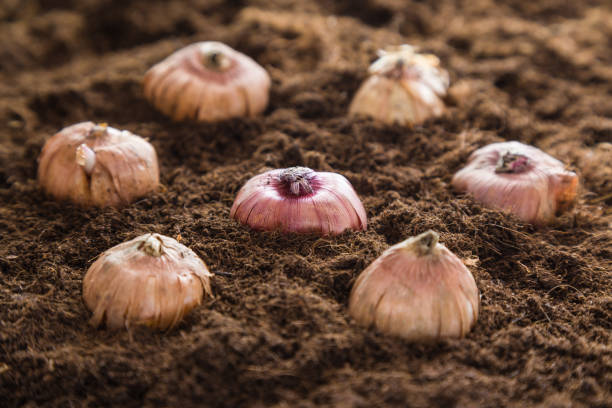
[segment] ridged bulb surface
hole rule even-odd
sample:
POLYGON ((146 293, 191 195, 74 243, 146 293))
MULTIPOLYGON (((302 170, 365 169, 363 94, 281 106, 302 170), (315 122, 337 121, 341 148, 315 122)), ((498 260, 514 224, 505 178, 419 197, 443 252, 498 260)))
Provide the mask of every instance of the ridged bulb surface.
POLYGON ((208 41, 193 44, 177 51, 150 69, 146 74, 144 80, 144 95, 160 111, 177 121, 188 119, 204 122, 214 122, 236 117, 253 117, 264 111, 268 103, 270 83, 270 77, 262 67, 249 57, 220 42, 208 41))
POLYGON ((465 167, 456 173, 452 180, 453 187, 458 191, 471 194, 475 200, 489 207, 513 214, 523 221, 539 225, 551 222, 557 215, 571 207, 576 198, 578 187, 578 176, 573 172, 565 170, 563 163, 534 147, 515 141, 491 144, 475 151, 471 154, 465 167))
POLYGON ((433 231, 428 231, 418 236, 410 238, 387 249, 360 274, 353 287, 349 301, 349 314, 358 324, 368 327, 374 327, 381 332, 416 342, 430 342, 445 338, 459 338, 469 332, 477 320, 479 312, 479 292, 472 275, 459 258, 438 242, 438 234, 433 231))
POLYGON ((159 168, 156 152, 152 145, 142 138, 126 130, 119 130, 103 124, 97 125, 91 122, 83 122, 65 128, 48 140, 44 146, 39 158, 38 181, 44 191, 58 200, 68 200, 84 206, 115 207, 124 206, 157 189, 159 185, 159 168))
POLYGON ((135 325, 142 325, 161 330, 172 328, 191 310, 200 304, 204 294, 211 294, 210 281, 211 274, 205 264, 193 251, 171 238, 157 234, 146 234, 108 249, 91 265, 83 281, 83 295, 86 305, 93 313, 90 322, 95 328, 104 323, 108 329, 128 328, 135 325))
POLYGON ((240 222, 256 230, 278 230, 283 232, 312 233, 324 235, 337 235, 348 229, 364 231, 367 227, 367 215, 362 203, 348 180, 340 174, 328 172, 316 172, 306 167, 291 167, 293 168, 271 170, 251 178, 240 190, 230 211, 230 216, 240 222))
POLYGON ((369 69, 370 76, 362 85, 355 95, 349 107, 349 114, 368 116, 388 124, 412 125, 422 123, 429 118, 442 115, 446 109, 442 99, 446 94, 449 84, 448 73, 440 67, 439 59, 433 55, 427 54, 417 54, 414 48, 408 45, 403 45, 379 52, 380 58, 373 63, 369 69))

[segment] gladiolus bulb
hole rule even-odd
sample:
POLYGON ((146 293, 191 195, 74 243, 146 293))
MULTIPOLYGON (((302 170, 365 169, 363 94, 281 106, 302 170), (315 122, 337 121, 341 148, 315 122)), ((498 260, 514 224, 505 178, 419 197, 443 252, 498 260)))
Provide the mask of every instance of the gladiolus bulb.
POLYGON ((245 116, 252 117, 264 111, 268 103, 270 83, 269 75, 262 67, 249 57, 219 42, 208 41, 196 43, 179 50, 151 68, 145 75, 144 84, 144 96, 158 109, 175 120, 191 119, 203 122, 210 122, 245 116))
POLYGON ((346 178, 336 173, 326 172, 316 172, 306 167, 292 167, 292 168, 272 170, 251 178, 240 190, 230 211, 230 217, 257 230, 279 230, 285 232, 308 233, 316 233, 324 235, 337 235, 347 229, 365 230, 367 226, 367 216, 364 208, 354 189, 346 178))
POLYGON ((489 207, 498 209, 515 215, 523 221, 540 225, 548 223, 558 214, 570 207, 576 198, 578 186, 578 176, 573 172, 565 170, 563 163, 534 147, 515 141, 492 144, 477 150, 469 157, 467 165, 453 176, 452 185, 457 191, 471 193, 476 200, 489 207))
POLYGON ((39 157, 38 180, 43 190, 58 200, 69 200, 84 206, 117 207, 126 205, 156 189, 159 184, 159 170, 155 148, 144 139, 125 130, 121 131, 103 124, 97 125, 91 122, 83 122, 63 129, 47 141, 39 157))
POLYGON ((435 231, 428 231, 420 235, 408 239, 389 248, 360 274, 353 287, 349 301, 349 313, 358 324, 368 327, 374 326, 381 332, 401 337, 413 342, 427 342, 445 338, 454 338, 463 337, 470 330, 477 320, 479 311, 479 292, 472 275, 459 258, 438 242, 439 236, 435 231))
POLYGON ((105 322, 108 329, 128 328, 133 325, 143 325, 162 330, 172 328, 192 309, 200 304, 204 294, 211 294, 210 281, 211 274, 204 263, 193 251, 171 238, 157 234, 146 234, 108 249, 91 265, 83 281, 83 294, 86 305, 93 313, 90 322, 95 328, 105 322))
POLYGON ((448 73, 440 67, 439 59, 435 56, 430 54, 417 54, 412 46, 404 45, 384 51, 379 51, 380 58, 373 63, 369 69, 370 76, 363 84, 355 95, 349 108, 349 115, 365 115, 389 124, 396 123, 403 125, 420 124, 429 118, 441 115, 445 109, 442 99, 446 94, 449 84, 448 73))

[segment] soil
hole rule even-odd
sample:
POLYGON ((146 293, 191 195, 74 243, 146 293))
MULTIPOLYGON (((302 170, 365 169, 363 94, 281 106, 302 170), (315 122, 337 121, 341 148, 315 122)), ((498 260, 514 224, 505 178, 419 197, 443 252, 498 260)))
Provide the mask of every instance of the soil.
POLYGON ((384 0, 345 1, 317 0, 168 1, 160 0, 2 0, 0 14, 0 406, 26 406, 397 407, 466 406, 499 407, 612 407, 612 51, 612 8, 607 0, 416 1, 384 0), (482 295, 480 320, 466 338, 415 345, 356 325, 347 315, 348 294, 358 274, 388 246, 429 229, 439 231, 442 242, 469 265, 482 295), (95 257, 112 246, 149 231, 177 237, 204 259, 213 273, 214 298, 208 298, 172 331, 94 329, 87 323, 91 315, 82 301, 82 278, 95 257), (36 183, 37 158, 45 141, 62 127, 88 120, 126 129, 149 139, 159 152, 163 189, 123 209, 85 209, 46 198, 36 183), (172 122, 152 108, 143 97, 141 85, 145 70, 178 48, 200 40, 220 40, 254 58, 268 70, 273 80, 270 105, 261 117, 210 124, 172 122), (229 209, 239 188, 251 177, 267 169, 297 165, 338 172, 350 179, 368 211, 368 231, 347 233, 331 238, 250 231, 229 218, 229 209), (503 139, 535 144, 579 173, 582 187, 575 207, 548 226, 538 229, 450 190, 450 179, 474 149, 503 139), (347 109, 379 47, 407 42, 439 56, 452 82, 445 115, 411 128, 346 117, 347 109))

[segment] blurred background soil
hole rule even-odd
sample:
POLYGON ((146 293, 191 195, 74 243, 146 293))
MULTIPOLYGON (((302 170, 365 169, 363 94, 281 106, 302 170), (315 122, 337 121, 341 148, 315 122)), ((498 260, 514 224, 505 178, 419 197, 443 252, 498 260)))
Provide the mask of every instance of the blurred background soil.
POLYGON ((612 231, 612 8, 607 0, 568 1, 564 0, 319 1, 277 0, 208 1, 118 0, 2 0, 0 8, 0 406, 34 406, 395 407, 470 406, 493 407, 612 407, 612 231), (346 313, 348 293, 357 275, 389 245, 429 229, 439 231, 442 242, 467 263, 482 294, 481 318, 467 338, 420 346, 355 326, 346 313), (82 298, 82 279, 93 258, 110 247, 149 231, 180 237, 214 270, 213 295, 168 334, 141 329, 115 332, 91 328, 82 298), (45 141, 62 127, 86 120, 109 123, 149 138, 159 153, 164 189, 123 209, 84 209, 44 197, 36 183, 37 157, 45 141), (175 123, 155 111, 143 98, 141 82, 146 69, 180 47, 199 40, 220 40, 254 58, 268 70, 273 80, 271 103, 262 118, 232 120, 217 124, 175 123), (248 179, 266 169, 297 165, 340 172, 352 182, 369 213, 369 230, 328 238, 252 232, 228 218, 237 189, 248 179), (583 185, 576 207, 547 228, 538 229, 480 205, 448 188, 452 176, 476 147, 503 140, 517 140, 540 147, 579 173, 583 185), (347 108, 378 48, 406 42, 438 55, 451 76, 447 115, 413 128, 383 125, 367 119, 346 119, 347 108))

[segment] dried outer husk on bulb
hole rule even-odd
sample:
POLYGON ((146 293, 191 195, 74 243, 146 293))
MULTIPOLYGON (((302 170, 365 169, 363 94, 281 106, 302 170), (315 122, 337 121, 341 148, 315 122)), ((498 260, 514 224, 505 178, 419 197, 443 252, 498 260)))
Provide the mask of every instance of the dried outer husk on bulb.
POLYGON ((68 200, 84 206, 115 207, 123 206, 157 189, 159 185, 159 168, 156 152, 152 145, 142 138, 126 130, 119 130, 103 124, 97 125, 91 122, 83 122, 64 128, 47 141, 39 157, 38 180, 44 191, 58 200, 68 200))
POLYGON ((193 44, 177 51, 147 71, 143 84, 145 97, 160 111, 177 121, 188 119, 204 122, 214 122, 236 117, 253 117, 264 111, 268 103, 270 83, 270 78, 265 69, 249 57, 220 42, 208 41, 193 44))
POLYGON ((260 230, 318 234, 325 235, 337 235, 348 229, 364 231, 367 227, 367 215, 364 207, 349 181, 340 174, 329 172, 316 172, 306 167, 293 167, 285 169, 276 169, 258 175, 250 179, 239 191, 230 212, 230 216, 240 222, 256 230, 260 230))
POLYGON ((438 234, 433 231, 428 231, 415 237, 410 238, 389 248, 362 272, 354 284, 349 301, 349 313, 358 324, 368 327, 375 327, 381 332, 401 337, 407 340, 417 342, 428 342, 446 338, 459 338, 469 332, 477 320, 479 312, 479 292, 472 275, 459 258, 438 242, 438 234))
POLYGON ((536 148, 516 141, 490 144, 473 152, 468 159, 466 166, 455 174, 452 180, 452 185, 457 191, 466 192, 474 196, 475 200, 489 207, 513 214, 525 222, 541 225, 549 223, 558 215, 572 206, 576 198, 579 185, 578 176, 573 172, 565 170, 565 164, 536 148))
POLYGON ((108 329, 128 328, 134 325, 142 325, 157 329, 164 330, 174 327, 192 308, 200 305, 204 294, 211 295, 210 280, 211 274, 202 260, 190 249, 169 237, 157 234, 146 234, 108 249, 91 265, 83 281, 83 296, 87 306, 93 313, 90 322, 95 328, 104 323, 108 329))
POLYGON ((349 114, 369 116, 388 124, 397 123, 401 125, 410 125, 422 123, 429 118, 439 116, 445 112, 445 106, 442 99, 446 94, 449 84, 449 77, 447 72, 441 68, 439 60, 436 56, 429 54, 417 54, 414 47, 407 45, 392 47, 379 53, 380 58, 369 67, 370 76, 362 85, 355 95, 349 107, 349 114))

